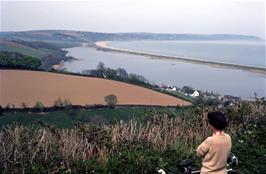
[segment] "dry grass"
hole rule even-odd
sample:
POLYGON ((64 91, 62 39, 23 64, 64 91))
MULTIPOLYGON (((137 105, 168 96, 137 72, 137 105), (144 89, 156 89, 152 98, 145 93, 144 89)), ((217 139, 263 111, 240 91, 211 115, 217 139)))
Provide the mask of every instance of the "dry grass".
MULTIPOLYGON (((170 145, 179 141, 189 149, 193 151, 199 143, 210 134, 206 119, 207 114, 213 108, 205 108, 197 107, 188 112, 182 112, 178 117, 174 117, 167 114, 162 114, 154 113, 151 118, 144 122, 140 122, 133 120, 126 122, 121 121, 112 125, 102 125, 98 127, 88 124, 81 124, 72 129, 60 129, 44 124, 39 129, 12 125, 5 128, 0 134, 0 169, 12 168, 18 166, 22 167, 27 163, 33 164, 35 162, 41 161, 44 163, 48 163, 56 158, 60 161, 67 167, 69 161, 78 160, 85 160, 96 159, 106 163, 109 154, 118 151, 121 146, 129 146, 136 144, 161 151, 165 150, 170 145)), ((243 124, 247 121, 255 120, 260 118, 265 117, 266 109, 265 104, 259 103, 242 103, 231 108, 226 111, 231 120, 227 131, 233 137, 238 133, 242 131, 243 124)))

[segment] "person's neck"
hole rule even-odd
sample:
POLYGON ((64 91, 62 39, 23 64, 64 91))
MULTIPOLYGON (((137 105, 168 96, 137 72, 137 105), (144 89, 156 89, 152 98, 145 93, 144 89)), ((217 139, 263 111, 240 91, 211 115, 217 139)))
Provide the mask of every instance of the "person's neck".
POLYGON ((222 130, 214 130, 213 133, 213 135, 223 135, 224 133, 224 131, 222 130))

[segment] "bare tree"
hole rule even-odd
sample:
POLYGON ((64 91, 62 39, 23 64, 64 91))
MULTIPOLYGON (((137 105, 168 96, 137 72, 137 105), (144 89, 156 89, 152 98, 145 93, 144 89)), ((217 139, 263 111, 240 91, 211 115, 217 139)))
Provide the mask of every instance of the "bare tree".
POLYGON ((64 105, 64 104, 61 98, 59 98, 54 102, 54 106, 57 107, 63 107, 64 105))
POLYGON ((63 103, 65 108, 71 108, 72 104, 70 100, 69 99, 65 99, 63 103))
POLYGON ((107 96, 104 97, 106 98, 104 98, 107 104, 109 109, 115 108, 115 106, 118 102, 117 96, 113 95, 115 94, 111 94, 107 96))

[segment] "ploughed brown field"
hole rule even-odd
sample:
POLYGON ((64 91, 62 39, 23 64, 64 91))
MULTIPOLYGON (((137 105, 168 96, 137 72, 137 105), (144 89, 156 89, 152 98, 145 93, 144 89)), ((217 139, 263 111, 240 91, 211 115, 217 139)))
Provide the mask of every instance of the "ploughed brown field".
POLYGON ((21 107, 21 103, 26 103, 29 107, 33 107, 36 103, 38 101, 42 102, 45 106, 53 106, 55 101, 60 97, 62 100, 69 99, 73 105, 83 105, 106 104, 104 97, 108 95, 113 94, 117 96, 119 105, 147 105, 178 106, 190 105, 191 103, 183 100, 151 90, 133 85, 105 79, 86 77, 43 72, 20 70, 0 70, 0 104, 4 107, 8 104, 13 104, 17 107, 21 107))

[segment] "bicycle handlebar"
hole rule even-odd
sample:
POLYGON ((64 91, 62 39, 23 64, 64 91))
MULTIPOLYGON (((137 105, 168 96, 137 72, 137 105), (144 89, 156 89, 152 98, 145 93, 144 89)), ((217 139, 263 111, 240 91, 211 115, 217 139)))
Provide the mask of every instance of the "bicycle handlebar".
POLYGON ((238 160, 236 156, 232 153, 231 152, 228 158, 227 163, 227 167, 232 165, 233 164, 238 165, 238 160), (228 162, 229 159, 231 161, 228 162))
MULTIPOLYGON (((183 161, 179 164, 179 169, 183 174, 194 173, 200 173, 200 171, 198 170, 192 170, 192 161, 189 159, 187 159, 183 161)), ((236 156, 231 152, 228 157, 227 160, 227 164, 226 166, 228 167, 234 164, 237 165, 238 165, 238 160, 236 156)), ((157 173, 162 174, 166 174, 166 172, 162 169, 161 169, 157 171, 159 172, 157 173)), ((233 169, 229 169, 227 170, 231 170, 233 169)))

